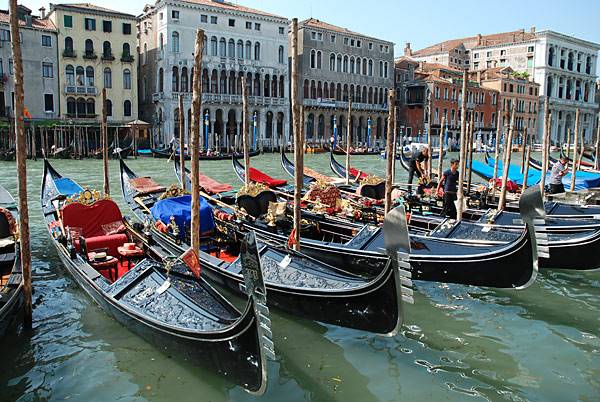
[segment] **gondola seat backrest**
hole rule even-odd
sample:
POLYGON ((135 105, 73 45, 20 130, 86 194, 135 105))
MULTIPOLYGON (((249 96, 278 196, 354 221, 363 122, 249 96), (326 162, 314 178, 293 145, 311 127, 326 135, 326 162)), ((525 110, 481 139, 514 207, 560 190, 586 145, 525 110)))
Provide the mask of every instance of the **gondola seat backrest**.
POLYGON ((378 184, 362 184, 357 190, 358 195, 378 200, 384 199, 385 195, 385 182, 382 182, 378 184))
POLYGON ((277 198, 275 194, 271 191, 263 191, 255 196, 245 194, 245 195, 238 196, 236 202, 239 208, 243 208, 248 214, 255 218, 257 218, 267 213, 269 206, 269 202, 276 202, 277 198))
POLYGON ((14 237, 17 231, 17 225, 15 220, 11 212, 4 208, 0 207, 0 248, 14 245, 14 237))
MULTIPOLYGON (((104 248, 108 249, 108 254, 115 257, 118 256, 118 248, 128 241, 126 233, 113 233, 116 231, 108 229, 123 221, 123 218, 118 206, 114 201, 107 199, 102 199, 90 205, 85 205, 77 202, 65 205, 61 210, 62 221, 64 228, 79 228, 81 237, 82 235, 85 239, 88 251, 104 248)), ((80 251, 80 247, 79 240, 75 238, 74 243, 77 250, 80 251)))

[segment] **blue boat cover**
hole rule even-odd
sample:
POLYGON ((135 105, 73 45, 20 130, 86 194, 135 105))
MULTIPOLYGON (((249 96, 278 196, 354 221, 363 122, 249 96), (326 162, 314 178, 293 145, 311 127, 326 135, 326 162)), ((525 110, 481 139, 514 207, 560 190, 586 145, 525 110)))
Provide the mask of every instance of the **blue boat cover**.
POLYGON ((60 178, 54 181, 54 182, 57 189, 60 194, 66 196, 71 196, 83 192, 83 188, 76 183, 72 180, 68 178, 60 178))
MULTIPOLYGON (((600 175, 589 172, 578 171, 576 176, 575 185, 575 191, 577 191, 592 188, 600 187, 600 175)), ((520 173, 520 167, 512 164, 509 167, 509 179, 520 185, 523 184, 524 175, 520 173)), ((533 169, 530 165, 527 185, 529 186, 540 183, 541 178, 541 173, 538 169, 533 169)), ((563 178, 563 184, 566 188, 570 188, 572 173, 567 173, 563 178)), ((494 158, 489 158, 489 165, 482 163, 480 164, 485 166, 492 171, 491 177, 493 174, 494 158)), ((498 162, 498 176, 502 177, 503 167, 502 162, 498 162)), ((550 177, 550 172, 548 172, 546 176, 546 184, 550 177)))
MULTIPOLYGON (((150 209, 154 219, 162 221, 167 226, 170 222, 171 216, 174 216, 175 220, 180 230, 180 238, 185 238, 186 232, 191 225, 191 194, 178 197, 170 198, 159 201, 150 209)), ((206 233, 212 231, 215 227, 212 207, 208 203, 203 197, 200 197, 200 227, 201 233, 206 233)))
POLYGON ((137 152, 138 154, 143 155, 151 155, 152 153, 153 152, 149 149, 138 149, 137 152))

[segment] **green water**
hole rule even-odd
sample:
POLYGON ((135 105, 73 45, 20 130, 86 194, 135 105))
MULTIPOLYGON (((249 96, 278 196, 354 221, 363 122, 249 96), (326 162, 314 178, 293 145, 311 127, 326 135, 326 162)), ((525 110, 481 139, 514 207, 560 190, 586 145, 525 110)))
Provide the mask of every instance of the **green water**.
MULTIPOLYGON (((269 382, 264 401, 518 401, 600 401, 600 272, 541 272, 534 285, 523 291, 501 290, 421 282, 416 283, 415 304, 406 307, 405 327, 399 336, 388 338, 303 320, 275 311, 271 314, 277 360, 269 362, 269 382)), ((210 373, 165 355, 157 348, 138 338, 105 314, 80 290, 61 265, 55 250, 48 240, 39 207, 39 196, 42 162, 29 162, 28 183, 32 232, 34 295, 34 328, 32 334, 4 338, 0 371, 0 401, 246 401, 257 399, 210 373)), ((101 189, 101 160, 80 161, 54 161, 54 165, 63 175, 73 177, 82 185, 101 189)), ((130 166, 139 174, 150 175, 162 184, 169 185, 175 181, 172 165, 162 159, 129 160, 130 166)), ((221 181, 238 185, 229 161, 200 163, 202 171, 221 181)), ((252 159, 253 164, 276 177, 284 177, 277 155, 265 155, 252 159)), ((353 166, 383 176, 386 162, 375 156, 353 158, 353 166)), ((0 162, 0 183, 16 195, 16 172, 14 163, 0 162)), ((122 201, 118 184, 118 163, 111 161, 111 192, 127 215, 128 208, 122 201)), ((327 155, 307 155, 305 165, 330 175, 327 155)), ((404 173, 398 165, 397 181, 403 181, 404 173)))

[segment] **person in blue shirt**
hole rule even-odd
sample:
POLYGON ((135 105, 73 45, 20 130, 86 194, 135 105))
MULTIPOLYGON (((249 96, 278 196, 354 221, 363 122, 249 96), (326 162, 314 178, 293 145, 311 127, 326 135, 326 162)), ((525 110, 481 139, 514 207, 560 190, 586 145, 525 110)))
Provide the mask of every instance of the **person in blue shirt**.
POLYGON ((454 158, 450 162, 450 168, 445 171, 440 179, 436 190, 436 194, 440 195, 440 191, 443 185, 443 209, 441 215, 456 219, 457 213, 455 202, 457 199, 457 190, 459 175, 458 168, 459 160, 454 158))

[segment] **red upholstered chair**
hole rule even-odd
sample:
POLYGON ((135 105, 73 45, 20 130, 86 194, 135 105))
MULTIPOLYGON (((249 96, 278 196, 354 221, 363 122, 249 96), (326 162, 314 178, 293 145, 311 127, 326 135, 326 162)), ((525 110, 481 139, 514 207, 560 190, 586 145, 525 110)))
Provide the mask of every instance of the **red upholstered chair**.
MULTIPOLYGON (((128 241, 126 233, 116 233, 106 234, 105 226, 121 221, 123 218, 117 205, 113 200, 106 199, 100 200, 91 205, 84 205, 80 203, 73 203, 64 206, 61 211, 63 227, 74 227, 81 228, 81 236, 85 238, 87 249, 91 251, 104 248, 107 248, 107 254, 117 258, 118 254, 118 247, 128 241)), ((80 241, 75 239, 74 243, 76 250, 81 252, 80 241)))

